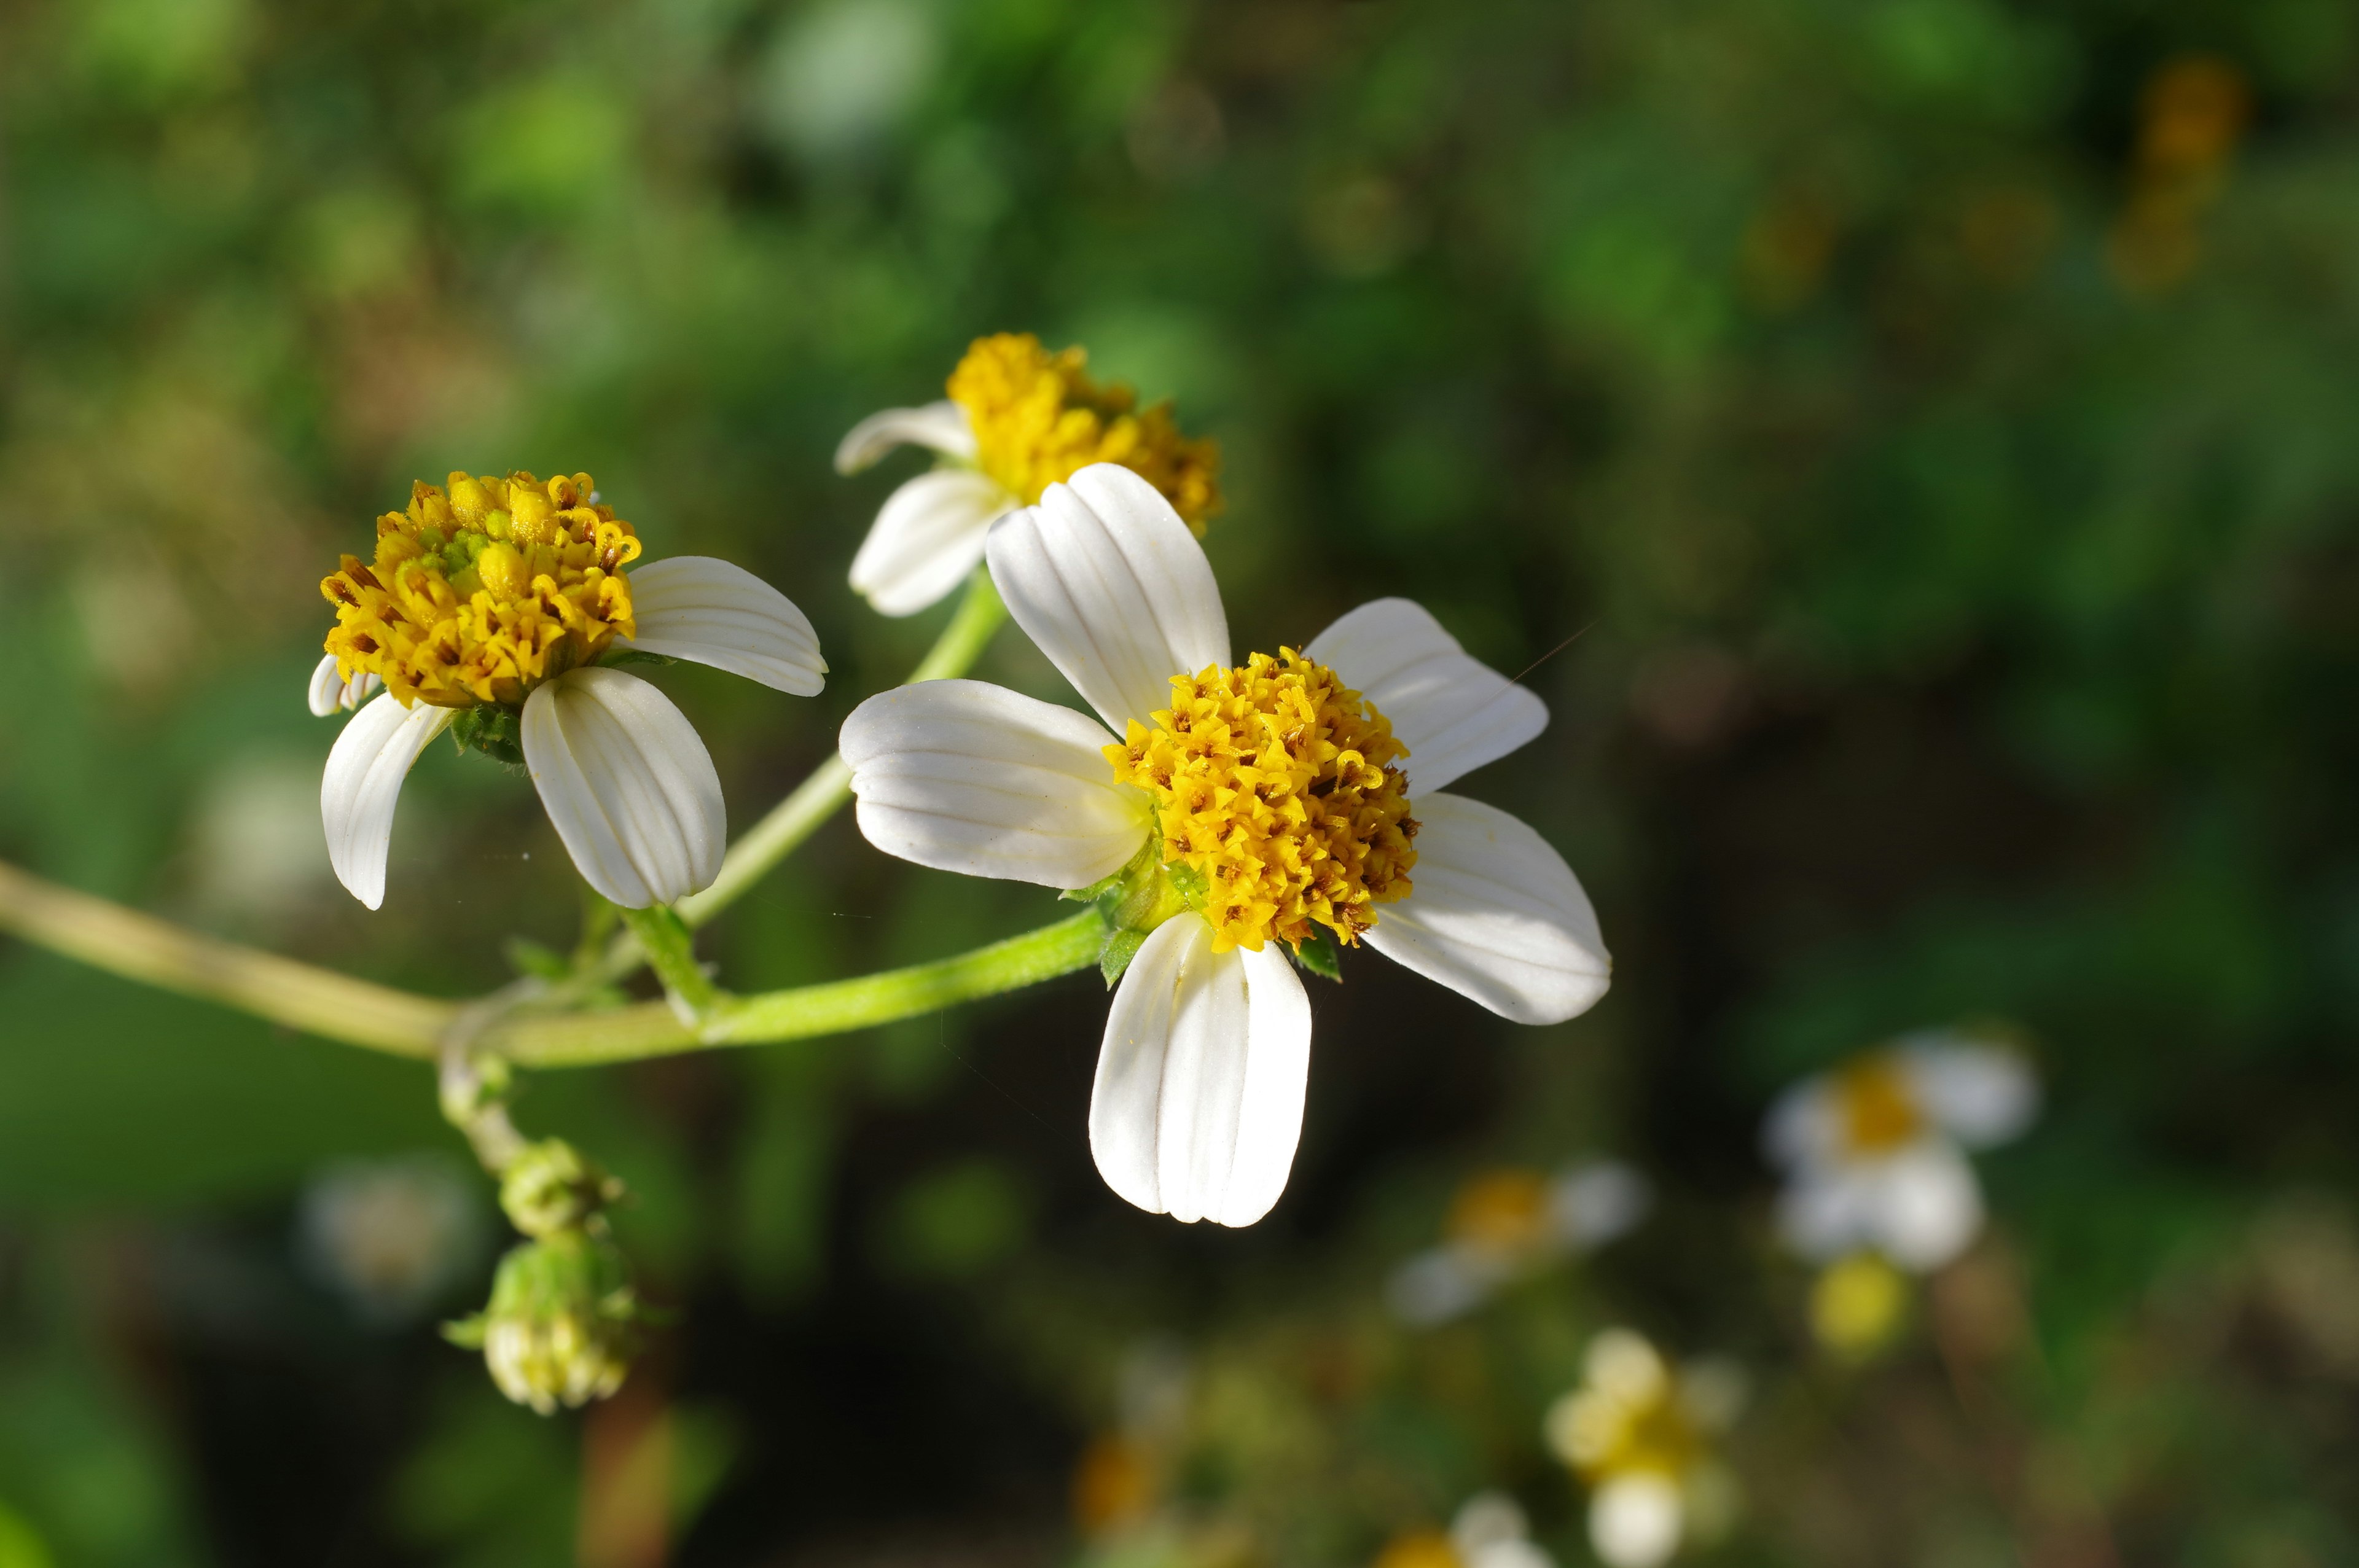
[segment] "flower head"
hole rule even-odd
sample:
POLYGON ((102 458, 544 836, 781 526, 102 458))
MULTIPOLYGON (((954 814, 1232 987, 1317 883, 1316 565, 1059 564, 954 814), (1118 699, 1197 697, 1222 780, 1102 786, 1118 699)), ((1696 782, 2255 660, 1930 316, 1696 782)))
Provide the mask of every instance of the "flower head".
POLYGON ((576 1230, 528 1241, 512 1249, 498 1265, 490 1304, 483 1314, 444 1330, 451 1342, 481 1350, 495 1384, 510 1399, 544 1415, 608 1397, 622 1387, 637 1346, 639 1312, 620 1250, 611 1241, 576 1230))
POLYGON ((600 894, 628 908, 671 901, 708 885, 717 873, 726 829, 718 773, 687 719, 653 686, 601 662, 629 653, 704 663, 799 696, 820 691, 826 667, 808 620, 786 597, 734 564, 690 556, 638 566, 641 541, 582 473, 543 481, 521 470, 504 479, 451 473, 447 489, 417 482, 408 510, 380 516, 372 560, 348 555, 321 585, 337 615, 308 697, 318 715, 359 708, 332 749, 321 784, 322 816, 337 876, 369 908, 381 904, 395 805, 407 773, 432 739, 454 724, 462 742, 527 769, 576 866, 600 894))
POLYGON ((1733 1513, 1734 1484, 1712 1450, 1714 1438, 1733 1422, 1745 1400, 1743 1377, 1733 1366, 1714 1361, 1674 1368, 1642 1335, 1615 1327, 1597 1334, 1585 1353, 1582 1384, 1556 1401, 1546 1417, 1545 1434, 1551 1448, 1591 1490, 1590 1534, 1599 1556, 1615 1568, 1651 1568, 1670 1559, 1684 1539, 1715 1533, 1733 1513))
POLYGON ((1500 1168, 1481 1173, 1462 1184, 1451 1205, 1442 1244, 1414 1255, 1396 1270, 1388 1284, 1388 1298, 1397 1315, 1411 1325, 1432 1325, 1451 1320, 1481 1304, 1498 1286, 1566 1258, 1580 1255, 1625 1234, 1644 1218, 1652 1203, 1652 1190, 1643 1174, 1615 1161, 1594 1161, 1569 1166, 1552 1175, 1527 1168, 1500 1168))
POLYGON ((1806 1257, 1827 1263, 1869 1249, 1910 1271, 1930 1271, 1950 1262, 1972 1242, 1984 1218, 1981 1189, 1964 1151, 2003 1142, 2023 1132, 2038 1111, 2038 1088, 2021 1053, 1996 1039, 1955 1030, 1919 1031, 1793 1086, 1772 1106, 1764 1130, 1766 1152, 1786 1174, 1778 1217, 1788 1242, 1806 1257))
POLYGON ((1086 351, 1075 346, 1050 352, 1031 334, 999 334, 976 340, 947 381, 948 400, 917 408, 886 409, 856 425, 837 449, 836 467, 846 474, 866 468, 900 444, 918 444, 939 453, 943 465, 902 485, 887 501, 851 567, 851 585, 887 615, 908 615, 935 603, 967 576, 983 557, 984 535, 991 523, 1014 509, 1037 503, 1048 488, 1094 463, 1128 467, 1158 489, 1198 536, 1221 507, 1215 443, 1181 435, 1167 402, 1140 409, 1129 386, 1096 384, 1086 373, 1086 351))
POLYGON ((1526 1514, 1514 1498, 1500 1491, 1484 1491, 1469 1498, 1457 1511, 1447 1532, 1428 1530, 1407 1532, 1392 1538, 1377 1559, 1375 1568, 1554 1568, 1551 1555, 1531 1540, 1526 1514))
POLYGON ((1556 1022, 1582 1011, 1605 990, 1608 964, 1587 898, 1560 856, 1519 820, 1440 788, 1533 738, 1547 719, 1538 698, 1469 657, 1424 610, 1403 600, 1379 600, 1349 613, 1305 647, 1232 664, 1225 612, 1201 547, 1168 499, 1130 469, 1098 463, 990 529, 988 565, 1013 616, 1104 721, 971 680, 928 682, 879 695, 853 712, 841 735, 864 833, 882 849, 938 869, 1105 892, 1118 916, 1104 965, 1115 989, 1090 1113, 1093 1151, 1109 1185, 1141 1208, 1241 1226, 1261 1217, 1282 1191, 1299 1135, 1308 1064, 1310 1006, 1287 953, 1314 963, 1321 934, 1375 949, 1518 1022, 1556 1022))

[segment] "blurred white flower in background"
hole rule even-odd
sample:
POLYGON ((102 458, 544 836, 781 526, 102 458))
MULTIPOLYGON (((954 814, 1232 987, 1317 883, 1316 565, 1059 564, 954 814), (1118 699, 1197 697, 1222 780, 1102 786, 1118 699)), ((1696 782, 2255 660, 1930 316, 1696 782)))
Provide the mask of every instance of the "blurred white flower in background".
POLYGON ((190 893, 197 907, 208 914, 273 924, 293 916, 316 895, 333 885, 332 863, 317 827, 318 762, 297 755, 259 752, 235 757, 207 781, 194 805, 190 824, 190 893))
POLYGON ((1556 1568, 1550 1555, 1529 1539, 1527 1519, 1522 1508, 1507 1494, 1494 1490, 1475 1494, 1460 1508, 1448 1531, 1419 1530, 1395 1536, 1379 1556, 1375 1568, 1556 1568))
POLYGON ((1454 1319, 1481 1304, 1500 1286, 1568 1259, 1577 1258, 1625 1234, 1644 1220, 1654 1201, 1651 1186, 1640 1173, 1616 1161, 1597 1161, 1567 1165, 1551 1177, 1532 1170, 1501 1169, 1483 1173, 1462 1184, 1452 1202, 1442 1244, 1417 1254, 1397 1268, 1388 1283, 1387 1299, 1397 1317, 1413 1325, 1430 1326, 1454 1319))
POLYGON ((1593 1550, 1612 1568, 1652 1568, 1671 1559, 1683 1543, 1712 1541, 1733 1522, 1738 1499, 1734 1476, 1713 1452, 1713 1440, 1732 1425, 1746 1400, 1745 1377, 1733 1363, 1710 1359, 1674 1368, 1645 1337, 1625 1327, 1598 1333, 1585 1353, 1583 1382, 1551 1406, 1543 1427, 1549 1445, 1590 1488, 1589 1531, 1593 1550))
POLYGON ((1786 1173, 1777 1215, 1782 1236, 1803 1257, 1827 1263, 1861 1250, 1875 1251, 1903 1270, 1924 1273, 1942 1267, 1972 1244, 1984 1217, 1980 1184, 1964 1151, 1995 1145, 2022 1134, 2038 1114, 2039 1087, 2023 1054, 1994 1035, 1946 1029, 1917 1032, 1789 1087, 1770 1108, 1763 1136, 1767 1157, 1786 1173))
POLYGON ((457 1162, 439 1153, 420 1154, 380 1161, 341 1162, 323 1171, 311 1181, 302 1195, 298 1224, 298 1253, 311 1272, 342 1297, 362 1321, 378 1327, 400 1327, 432 1311, 451 1289, 481 1263, 489 1238, 475 1184, 457 1162))

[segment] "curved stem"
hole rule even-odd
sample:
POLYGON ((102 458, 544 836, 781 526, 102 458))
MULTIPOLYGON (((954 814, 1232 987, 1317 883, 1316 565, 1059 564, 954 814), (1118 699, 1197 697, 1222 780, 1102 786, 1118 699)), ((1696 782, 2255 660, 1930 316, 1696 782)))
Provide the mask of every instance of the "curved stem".
MULTIPOLYGON (((816 830, 850 797, 851 770, 839 755, 833 755, 727 850, 720 874, 711 887, 679 901, 675 910, 690 927, 702 925, 719 914, 816 830)), ((957 677, 973 666, 1007 614, 986 568, 978 567, 956 613, 905 684, 957 677)))
MULTIPOLYGON (((864 977, 739 997, 719 996, 693 1025, 662 1002, 560 1015, 506 1015, 471 1037, 475 1046, 523 1066, 582 1066, 709 1048, 804 1039, 870 1027, 1031 985, 1094 966, 1104 939, 1105 921, 1093 907, 1041 928, 959 956, 864 977)), ((470 1006, 368 982, 193 932, 0 864, 0 929, 118 976, 225 1005, 319 1036, 415 1059, 434 1060, 470 1006)))

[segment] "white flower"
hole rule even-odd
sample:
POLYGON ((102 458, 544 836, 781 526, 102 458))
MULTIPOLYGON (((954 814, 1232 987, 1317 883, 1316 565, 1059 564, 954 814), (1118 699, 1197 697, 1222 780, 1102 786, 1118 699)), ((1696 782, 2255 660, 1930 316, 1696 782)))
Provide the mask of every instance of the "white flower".
POLYGON ((1516 817, 1461 796, 1431 792, 1531 740, 1547 721, 1538 698, 1469 657, 1423 609, 1399 599, 1363 605, 1294 654, 1230 670, 1226 617, 1206 558, 1183 522, 1154 487, 1126 469, 1096 464, 990 530, 988 566, 1015 619, 1116 734, 1082 714, 975 681, 935 681, 880 694, 853 711, 841 734, 864 835, 881 849, 933 868, 1079 890, 1144 864, 1174 914, 1146 934, 1114 994, 1090 1115, 1093 1154, 1113 1190, 1142 1209, 1244 1226, 1266 1214, 1284 1188, 1300 1129, 1310 1033, 1309 1000, 1277 941, 1309 941, 1313 919, 1518 1022, 1556 1023, 1586 1010, 1607 988, 1609 964, 1589 901, 1560 855, 1516 817), (1185 694, 1189 710, 1230 714, 1242 752, 1161 726, 1185 694), (1407 773, 1366 760, 1393 753, 1407 744, 1407 773))
POLYGON ((486 1238, 474 1188, 444 1155, 429 1154, 382 1161, 345 1162, 322 1173, 308 1185, 301 1202, 299 1240, 305 1260, 366 1320, 384 1325, 405 1323, 435 1305, 439 1295, 480 1259, 486 1238))
POLYGON ((1978 1234, 1984 1212, 1979 1184, 1964 1151, 2000 1143, 2022 1133, 2037 1114, 2039 1094, 2027 1061, 2012 1048, 1955 1031, 1925 1031, 1790 1087, 1771 1108, 1763 1134, 1767 1156, 1787 1173, 1777 1213, 1788 1243, 1812 1260, 1830 1261, 1862 1249, 1874 1249, 1905 1269, 1930 1272, 1957 1257, 1978 1234))
POLYGON ((1593 1550, 1614 1568, 1658 1568, 1688 1540, 1709 1539, 1725 1530, 1736 1508, 1734 1478, 1712 1452, 1712 1439, 1733 1424, 1746 1398, 1743 1373, 1731 1363, 1709 1360, 1673 1369, 1651 1343, 1633 1331, 1615 1327, 1597 1334, 1585 1355, 1583 1383, 1551 1406, 1543 1427, 1549 1446, 1591 1488, 1589 1529, 1593 1550))
POLYGON ((1097 460, 1120 462, 1146 474, 1197 529, 1219 505, 1212 443, 1182 438, 1166 405, 1137 410, 1130 389, 1118 384, 1103 387, 1086 375, 1084 351, 1074 347, 1052 353, 1030 334, 999 334, 976 340, 948 381, 951 397, 919 407, 886 409, 862 420, 843 438, 833 459, 839 473, 858 473, 905 444, 928 449, 941 460, 940 466, 902 484, 887 499, 851 565, 850 584, 885 615, 904 616, 927 609, 955 589, 984 558, 985 534, 995 520, 1038 499, 1045 487, 1097 460))
POLYGON ((628 525, 597 503, 587 475, 476 480, 454 473, 450 493, 420 484, 408 512, 381 518, 377 559, 368 566, 353 557, 322 586, 340 616, 329 636, 330 664, 312 676, 315 711, 341 676, 340 705, 380 670, 390 688, 361 708, 342 730, 327 762, 320 798, 332 863, 342 885, 372 910, 381 905, 395 806, 408 772, 429 742, 456 721, 484 749, 524 762, 576 867, 597 892, 625 908, 672 902, 712 882, 726 842, 721 783, 707 751, 683 714, 651 684, 594 661, 631 651, 705 664, 799 696, 821 691, 826 666, 809 621, 786 597, 739 567, 712 557, 678 557, 625 571, 639 552, 628 525))
POLYGON ((1498 1286, 1561 1260, 1580 1256, 1628 1232, 1644 1218, 1652 1203, 1651 1187, 1642 1173, 1616 1161, 1577 1162, 1547 1178, 1536 1171, 1504 1170, 1485 1173, 1463 1184, 1453 1202, 1445 1241, 1406 1260, 1391 1276, 1386 1295, 1397 1316, 1413 1325, 1432 1327, 1479 1306, 1498 1286))
POLYGON ((1555 1568, 1549 1553, 1530 1540, 1526 1512, 1510 1496, 1499 1491, 1485 1491, 1470 1498, 1455 1514, 1449 1535, 1452 1554, 1464 1568, 1555 1568))

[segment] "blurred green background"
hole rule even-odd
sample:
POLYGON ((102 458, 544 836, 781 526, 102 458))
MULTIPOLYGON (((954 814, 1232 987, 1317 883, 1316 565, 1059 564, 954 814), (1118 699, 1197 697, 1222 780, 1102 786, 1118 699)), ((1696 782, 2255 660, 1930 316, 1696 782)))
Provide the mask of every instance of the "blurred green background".
MULTIPOLYGON (((1466 786, 1539 826, 1584 878, 1618 963, 1614 993, 1570 1026, 1520 1031, 1372 958, 1324 989, 1303 1152, 1279 1209, 1247 1232, 1183 1228, 1121 1205, 1090 1167, 1083 1119, 1103 1004, 1093 976, 864 1036, 531 1080, 520 1119, 576 1139, 633 1185, 622 1236, 675 1324, 618 1402, 549 1422, 510 1407, 431 1325, 482 1300, 495 1212, 435 1114, 430 1075, 0 946, 0 1565, 1360 1563, 1485 1486, 1511 1490, 1560 1563, 1585 1563, 1579 1490, 1540 1445, 1538 1419, 1603 1323, 1744 1361, 1756 1392, 1731 1449, 1748 1501, 1725 1563, 2320 1566, 2359 1560, 2359 9, 2337 0, 0 0, 0 855, 63 881, 321 962, 450 995, 499 984, 511 935, 570 946, 580 906, 554 833, 520 782, 437 748, 405 795, 386 910, 365 913, 332 881, 315 817, 327 726, 299 699, 329 616, 314 585, 419 476, 586 469, 651 546, 740 559, 807 609, 834 670, 813 702, 682 666, 659 676, 712 742, 741 827, 827 754, 842 714, 912 665, 949 611, 886 622, 842 582, 867 519, 915 460, 840 481, 832 445, 864 413, 932 397, 971 337, 1006 329, 1072 343, 1223 444, 1230 506, 1207 540, 1242 651, 1297 641, 1366 597, 1413 593, 1492 665, 1529 674, 1555 716, 1544 740, 1466 786), (1812 1346, 1804 1269, 1777 1250, 1755 1129, 1778 1086, 1899 1028, 1985 1014, 2029 1031, 2051 1101, 2031 1137, 1983 1161, 1994 1227, 1887 1355, 1846 1367, 1812 1346), (1636 1235, 1430 1332, 1391 1322, 1383 1286, 1473 1174, 1597 1154, 1647 1170, 1663 1196, 1636 1235), (319 1217, 385 1168, 443 1174, 451 1265, 399 1300, 335 1288, 319 1217), (1147 1386, 1176 1390, 1170 1454, 1107 1470, 1147 1386)), ((705 941, 745 989, 936 956, 1054 917, 1048 894, 926 873, 872 852, 840 819, 705 941)), ((1047 694, 1054 676, 1011 629, 978 673, 1047 694)))

